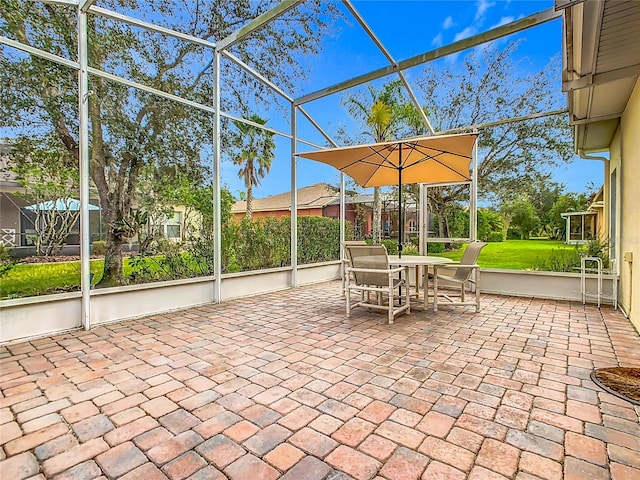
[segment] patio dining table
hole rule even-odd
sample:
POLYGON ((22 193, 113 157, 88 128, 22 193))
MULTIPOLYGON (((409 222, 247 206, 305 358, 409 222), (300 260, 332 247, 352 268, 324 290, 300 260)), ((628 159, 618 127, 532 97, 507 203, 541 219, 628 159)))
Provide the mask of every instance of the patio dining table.
MULTIPOLYGON (((416 255, 408 255, 400 257, 397 255, 388 255, 389 265, 415 267, 415 273, 416 277, 415 284, 416 294, 419 298, 420 286, 420 280, 423 267, 428 268, 435 265, 441 265, 449 263, 453 263, 451 259, 443 257, 416 255)), ((428 307, 428 297, 426 285, 424 287, 424 307, 428 307)))

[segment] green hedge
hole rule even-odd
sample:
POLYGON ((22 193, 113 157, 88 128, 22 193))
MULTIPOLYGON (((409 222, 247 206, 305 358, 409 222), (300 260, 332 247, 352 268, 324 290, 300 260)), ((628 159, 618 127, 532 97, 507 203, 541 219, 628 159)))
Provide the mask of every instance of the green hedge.
MULTIPOLYGON (((223 237, 223 272, 233 272, 266 269, 291 265, 290 258, 291 221, 290 217, 275 218, 268 217, 249 220, 244 218, 239 224, 231 222, 224 226, 223 237)), ((298 218, 298 264, 306 264, 339 259, 340 241, 340 220, 326 217, 302 216, 298 218)))
POLYGON ((298 250, 297 255, 299 264, 306 264, 340 259, 339 258, 340 246, 340 220, 327 217, 303 216, 298 218, 297 239, 298 250))
POLYGON ((502 242, 504 241, 504 237, 503 232, 499 231, 491 231, 487 236, 487 241, 490 242, 502 242))
POLYGON ((285 217, 279 219, 269 217, 250 220, 245 218, 239 224, 229 223, 224 227, 223 242, 223 272, 231 272, 255 270, 286 266, 290 264, 290 220, 285 217))

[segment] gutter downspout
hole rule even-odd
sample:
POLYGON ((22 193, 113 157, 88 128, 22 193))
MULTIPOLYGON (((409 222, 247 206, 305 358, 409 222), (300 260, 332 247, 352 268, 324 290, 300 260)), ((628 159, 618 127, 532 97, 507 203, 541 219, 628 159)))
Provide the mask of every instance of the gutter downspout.
POLYGON ((592 156, 585 154, 583 149, 578 149, 577 153, 581 159, 588 160, 597 160, 605 162, 608 162, 609 160, 608 158, 600 156, 592 156))

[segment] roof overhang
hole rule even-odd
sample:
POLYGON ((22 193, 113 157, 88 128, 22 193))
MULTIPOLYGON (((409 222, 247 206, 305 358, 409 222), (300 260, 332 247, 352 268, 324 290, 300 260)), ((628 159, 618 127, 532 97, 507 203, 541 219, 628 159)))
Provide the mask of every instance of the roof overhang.
POLYGON ((570 122, 574 127, 575 151, 594 152, 608 150, 640 72, 640 2, 632 0, 586 0, 578 1, 556 0, 556 8, 565 10, 562 79, 563 91, 567 92, 570 122))
POLYGON ((583 211, 581 212, 567 212, 561 213, 561 217, 565 218, 573 216, 579 216, 596 215, 597 213, 598 212, 588 211, 583 211))

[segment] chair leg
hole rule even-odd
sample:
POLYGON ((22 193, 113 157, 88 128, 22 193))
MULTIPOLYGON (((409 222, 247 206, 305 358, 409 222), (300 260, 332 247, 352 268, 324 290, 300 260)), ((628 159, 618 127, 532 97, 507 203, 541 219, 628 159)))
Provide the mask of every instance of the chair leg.
POLYGON ((422 272, 422 286, 424 297, 424 309, 426 310, 428 307, 428 296, 429 292, 428 275, 428 266, 425 266, 422 272))
POLYGON ((479 269, 476 269, 475 274, 475 286, 476 306, 476 313, 478 313, 480 309, 480 290, 479 286, 480 274, 479 269))
POLYGON ((350 284, 350 280, 348 276, 346 279, 346 289, 345 293, 346 297, 346 316, 350 318, 351 312, 351 301, 350 284))
MULTIPOLYGON (((394 292, 393 279, 390 274, 389 278, 388 307, 388 323, 389 325, 393 324, 394 320, 394 292)), ((383 296, 380 294, 380 298, 383 296)), ((381 301, 379 305, 382 305, 381 301)))
POLYGON ((438 311, 438 281, 437 272, 434 268, 433 287, 434 291, 433 306, 433 311, 436 312, 438 311))
MULTIPOLYGON (((409 314, 411 313, 410 304, 411 306, 410 299, 410 294, 408 286, 407 286, 405 294, 405 298, 407 309, 407 314, 409 314)), ((416 284, 418 281, 416 277, 416 279, 416 284)))

